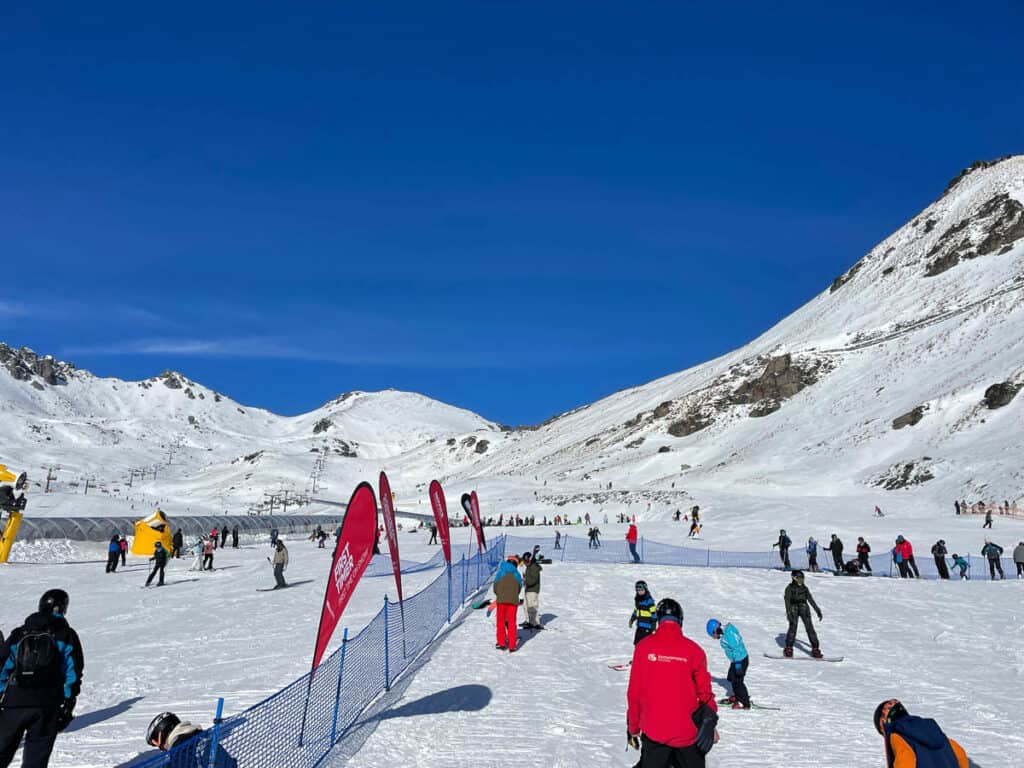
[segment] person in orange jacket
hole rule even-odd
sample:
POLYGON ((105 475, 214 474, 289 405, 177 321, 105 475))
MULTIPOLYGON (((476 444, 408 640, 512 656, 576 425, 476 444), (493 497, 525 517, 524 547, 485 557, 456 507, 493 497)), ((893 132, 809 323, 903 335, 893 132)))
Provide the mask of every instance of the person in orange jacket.
POLYGON ((968 768, 971 764, 963 748, 955 741, 945 735, 935 720, 912 716, 898 699, 890 699, 879 704, 874 713, 875 728, 884 739, 887 768, 968 768))

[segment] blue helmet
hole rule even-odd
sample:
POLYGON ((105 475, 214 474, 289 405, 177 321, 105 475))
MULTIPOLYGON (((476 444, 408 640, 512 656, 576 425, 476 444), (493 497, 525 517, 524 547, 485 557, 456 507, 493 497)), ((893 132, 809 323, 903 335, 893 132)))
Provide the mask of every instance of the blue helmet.
POLYGON ((713 638, 717 629, 722 625, 716 618, 712 618, 707 621, 706 628, 707 634, 713 638))

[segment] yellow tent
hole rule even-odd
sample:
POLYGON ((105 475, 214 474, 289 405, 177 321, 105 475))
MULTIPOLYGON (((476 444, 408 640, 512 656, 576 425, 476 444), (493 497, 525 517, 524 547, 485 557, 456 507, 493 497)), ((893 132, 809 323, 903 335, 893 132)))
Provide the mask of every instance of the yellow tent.
POLYGON ((132 554, 142 556, 149 557, 153 555, 156 541, 161 542, 164 548, 169 552, 172 545, 172 536, 170 526, 163 512, 157 509, 153 514, 135 523, 134 530, 134 539, 131 550, 132 554))

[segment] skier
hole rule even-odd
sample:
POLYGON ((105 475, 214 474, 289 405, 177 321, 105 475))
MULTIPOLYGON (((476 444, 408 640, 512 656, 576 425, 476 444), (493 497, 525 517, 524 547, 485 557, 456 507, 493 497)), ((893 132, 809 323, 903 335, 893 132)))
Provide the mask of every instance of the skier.
POLYGON ((822 612, 815 602, 811 593, 804 583, 804 575, 802 571, 796 569, 792 574, 791 583, 785 588, 784 599, 787 616, 789 622, 783 655, 788 658, 793 657, 793 646, 796 636, 798 620, 802 620, 812 647, 811 655, 815 658, 823 658, 819 646, 819 641, 810 616, 810 608, 814 609, 820 622, 822 618, 822 612))
POLYGON ((108 547, 108 559, 106 565, 106 573, 115 573, 120 557, 120 549, 119 538, 117 535, 113 535, 110 540, 108 547))
POLYGON ((287 567, 288 563, 288 551, 282 539, 278 538, 275 544, 275 551, 271 561, 276 584, 274 589, 283 588, 288 586, 283 576, 284 571, 287 567))
POLYGON ((535 554, 528 551, 523 554, 522 561, 526 567, 523 580, 524 590, 524 604, 528 619, 519 626, 530 629, 544 629, 539 622, 539 597, 542 568, 535 554))
POLYGON ((430 537, 428 541, 428 545, 438 544, 438 529, 436 524, 432 523, 429 525, 430 531, 430 537))
POLYGON ((79 638, 65 618, 69 602, 68 593, 59 589, 49 589, 40 597, 38 609, 0 645, 0 727, 0 766, 9 766, 24 736, 22 766, 40 768, 47 766, 57 735, 70 724, 81 686, 84 658, 79 638))
POLYGON ((122 566, 126 566, 126 555, 128 548, 128 543, 125 536, 121 535, 119 540, 119 544, 120 560, 122 566))
POLYGON ((148 577, 145 586, 149 586, 155 576, 159 573, 159 577, 157 586, 164 586, 164 571, 167 561, 167 552, 163 547, 161 542, 157 541, 154 546, 154 556, 150 559, 154 564, 153 568, 148 577))
POLYGON ((809 568, 812 573, 820 572, 817 562, 818 543, 813 536, 808 538, 808 542, 805 551, 808 558, 809 568))
POLYGON ((951 557, 953 561, 954 566, 960 568, 960 580, 969 579, 968 573, 970 566, 968 560, 954 552, 951 557))
POLYGON ((229 525, 224 525, 221 530, 221 537, 220 548, 226 548, 227 539, 229 534, 229 525))
POLYGON ((173 712, 165 712, 156 716, 147 728, 146 739, 148 744, 164 752, 175 750, 175 756, 170 759, 174 765, 191 766, 212 766, 212 768, 237 768, 237 761, 230 757, 221 744, 217 744, 214 761, 210 763, 209 754, 211 741, 206 739, 196 739, 204 732, 201 727, 188 722, 182 722, 173 712), (189 754, 183 754, 187 744, 189 754))
POLYGON ((213 570, 213 565, 215 544, 210 538, 204 537, 202 541, 202 553, 203 555, 202 570, 213 570))
POLYGON ((634 636, 634 645, 638 644, 641 640, 654 632, 656 628, 655 609, 655 602, 645 581, 640 580, 635 583, 635 606, 628 623, 631 628, 635 622, 637 626, 634 636))
POLYGON ((183 536, 181 529, 177 529, 172 538, 172 546, 171 557, 177 558, 181 558, 181 551, 184 545, 183 536))
POLYGON ((835 570, 838 573, 842 571, 844 565, 843 554, 844 544, 834 532, 831 536, 830 544, 823 549, 832 553, 835 570))
POLYGON ((936 568, 940 578, 945 580, 949 580, 949 573, 945 558, 947 554, 947 550, 944 540, 939 539, 931 549, 931 552, 934 558, 936 568))
POLYGON ((231 531, 232 543, 232 548, 238 548, 239 544, 239 530, 237 526, 233 526, 231 531))
POLYGON ((688 538, 693 538, 699 531, 699 526, 698 521, 695 516, 691 522, 688 534, 688 538))
POLYGON ((739 632, 731 623, 724 626, 717 619, 713 618, 707 622, 706 629, 709 636, 719 641, 721 646, 730 662, 730 667, 726 678, 732 687, 733 693, 730 699, 733 709, 749 709, 751 705, 749 694, 744 682, 745 677, 749 664, 749 657, 741 636, 739 632))
POLYGON ((993 521, 993 516, 991 507, 987 507, 985 514, 985 520, 982 527, 985 528, 991 529, 993 521))
POLYGON ((914 768, 918 766, 929 766, 955 768, 967 768, 972 765, 962 747, 955 741, 947 737, 934 720, 910 715, 899 699, 890 699, 879 704, 874 713, 874 724, 877 731, 884 739, 887 766, 891 768, 914 768))
POLYGON ((871 550, 870 545, 865 541, 864 537, 858 537, 858 542, 856 547, 858 568, 861 570, 865 570, 869 573, 872 573, 869 557, 871 550))
POLYGON ((561 534, 557 529, 555 532, 555 540, 554 549, 558 550, 562 548, 561 545, 561 534))
POLYGON ((704 768, 706 755, 717 740, 717 705, 713 695, 706 656, 702 648, 682 633, 683 610, 677 601, 666 597, 657 604, 658 630, 634 648, 627 694, 627 743, 639 749, 642 734, 641 765, 645 768, 666 768, 671 765, 689 768, 704 768))
POLYGON ((1000 579, 1005 579, 1005 575, 1002 567, 1000 558, 1003 552, 1003 548, 986 538, 985 543, 981 551, 981 555, 987 558, 990 572, 990 579, 995 581, 995 574, 998 569, 1000 579))
POLYGON ((633 558, 633 562, 639 564, 641 560, 636 548, 638 537, 637 527, 636 527, 635 523, 631 523, 625 537, 628 544, 629 550, 633 558))
POLYGON ((513 554, 508 556, 499 568, 493 584, 497 609, 497 622, 496 649, 513 652, 517 650, 517 635, 516 614, 519 602, 519 595, 523 585, 523 580, 518 570, 519 558, 513 554))
POLYGON ((1020 541, 1013 551, 1013 559, 1016 566, 1017 578, 1019 579, 1024 578, 1024 541, 1020 541))
POLYGON ((778 547, 780 558, 785 569, 790 569, 789 549, 792 543, 785 530, 781 528, 777 542, 772 545, 772 548, 778 547))

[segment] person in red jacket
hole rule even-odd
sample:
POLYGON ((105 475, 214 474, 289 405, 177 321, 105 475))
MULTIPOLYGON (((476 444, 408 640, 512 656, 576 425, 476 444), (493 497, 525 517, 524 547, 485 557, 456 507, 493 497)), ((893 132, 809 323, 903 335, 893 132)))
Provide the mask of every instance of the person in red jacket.
POLYGON ((915 578, 920 578, 920 574, 915 561, 911 543, 899 534, 896 539, 896 545, 894 548, 894 557, 900 572, 901 578, 909 578, 911 569, 915 578))
POLYGON ((705 756, 717 739, 717 705, 712 691, 706 656, 701 647, 682 633, 682 609, 676 600, 665 598, 657 605, 658 629, 634 648, 627 694, 627 739, 632 746, 638 747, 642 733, 641 764, 646 768, 666 768, 671 765, 681 768, 705 768, 705 756))
POLYGON ((635 524, 630 524, 625 537, 628 544, 630 553, 633 557, 634 563, 640 563, 641 559, 637 551, 638 532, 635 524))

